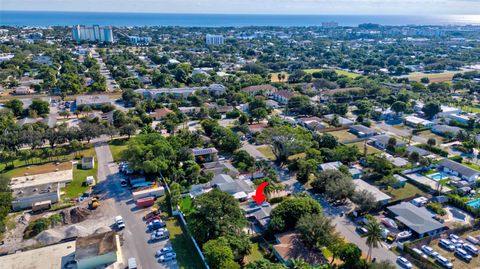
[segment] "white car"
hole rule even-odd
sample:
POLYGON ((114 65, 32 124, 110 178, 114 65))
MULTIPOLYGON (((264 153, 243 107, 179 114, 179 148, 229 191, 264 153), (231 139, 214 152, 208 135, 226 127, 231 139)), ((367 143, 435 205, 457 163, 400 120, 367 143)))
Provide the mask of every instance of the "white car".
POLYGON ((440 264, 443 267, 448 269, 452 269, 453 268, 453 264, 446 258, 440 255, 438 255, 435 260, 436 260, 436 262, 440 264))
POLYGON ((468 252, 461 248, 457 248, 455 252, 455 255, 460 258, 468 262, 470 262, 472 260, 472 256, 469 254, 468 253, 468 252))
POLYGON ((424 259, 428 259, 428 256, 420 250, 417 248, 412 248, 412 252, 413 251, 424 259))
POLYGON ((430 247, 426 245, 422 245, 421 248, 423 252, 429 256, 434 258, 438 256, 439 254, 436 252, 430 247))
POLYGON ((177 259, 176 258, 176 253, 174 252, 169 252, 171 253, 167 253, 164 255, 160 256, 159 260, 157 261, 161 262, 165 262, 173 260, 177 259))
POLYGON ((405 258, 401 256, 400 256, 398 257, 397 258, 397 262, 401 267, 409 269, 413 268, 412 264, 405 258))
POLYGON ((466 244, 463 245, 463 248, 472 255, 474 256, 478 256, 479 252, 477 248, 471 244, 466 243, 466 244))
POLYGON ((156 252, 155 256, 158 257, 159 257, 168 253, 173 252, 174 252, 173 248, 171 247, 165 247, 161 249, 156 252))
POLYGON ((116 216, 115 218, 115 222, 118 229, 122 229, 125 228, 125 224, 123 220, 122 216, 116 216))

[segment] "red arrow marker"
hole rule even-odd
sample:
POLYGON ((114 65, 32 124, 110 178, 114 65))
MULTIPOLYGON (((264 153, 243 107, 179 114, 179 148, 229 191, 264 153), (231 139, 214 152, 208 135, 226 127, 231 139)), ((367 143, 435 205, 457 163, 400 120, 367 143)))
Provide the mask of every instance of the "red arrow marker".
POLYGON ((268 185, 268 182, 263 182, 257 187, 256 192, 256 194, 251 197, 254 199, 257 204, 262 204, 265 199, 266 199, 266 195, 263 194, 264 192, 265 187, 268 185))

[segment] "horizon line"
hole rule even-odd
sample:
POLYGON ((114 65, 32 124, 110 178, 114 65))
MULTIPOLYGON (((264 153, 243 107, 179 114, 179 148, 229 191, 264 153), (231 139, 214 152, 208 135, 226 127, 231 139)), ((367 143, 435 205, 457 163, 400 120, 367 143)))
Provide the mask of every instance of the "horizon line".
POLYGON ((80 10, 23 10, 5 9, 0 11, 1 12, 43 12, 66 13, 107 13, 130 14, 149 14, 172 15, 247 15, 270 16, 399 16, 420 17, 424 17, 467 16, 478 16, 478 14, 437 14, 433 15, 423 14, 387 14, 365 13, 361 14, 339 13, 319 13, 315 14, 307 13, 228 13, 206 12, 159 12, 151 11, 153 12, 145 11, 102 11, 80 10))

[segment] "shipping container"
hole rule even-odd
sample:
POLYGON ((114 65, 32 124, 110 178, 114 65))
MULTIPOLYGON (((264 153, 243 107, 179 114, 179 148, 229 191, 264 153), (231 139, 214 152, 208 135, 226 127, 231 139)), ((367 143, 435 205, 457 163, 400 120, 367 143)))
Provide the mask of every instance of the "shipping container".
POLYGON ((152 206, 154 204, 155 200, 155 198, 150 196, 151 197, 147 197, 139 199, 136 201, 136 205, 139 207, 145 207, 152 206))
POLYGON ((165 191, 163 187, 155 187, 157 188, 152 188, 134 192, 132 194, 134 201, 136 201, 139 199, 151 196, 152 197, 156 198, 164 195, 165 191))

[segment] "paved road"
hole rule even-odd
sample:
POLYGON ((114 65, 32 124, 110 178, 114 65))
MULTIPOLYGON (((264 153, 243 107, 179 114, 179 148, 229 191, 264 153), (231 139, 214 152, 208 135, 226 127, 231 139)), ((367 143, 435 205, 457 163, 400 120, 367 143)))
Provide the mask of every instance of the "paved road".
POLYGON ((111 208, 117 215, 121 215, 124 219, 126 227, 122 232, 124 240, 123 249, 124 258, 135 257, 140 267, 145 269, 156 268, 178 268, 177 263, 173 262, 166 264, 160 264, 154 257, 155 251, 166 246, 170 242, 166 241, 162 241, 154 243, 149 243, 150 234, 146 232, 146 226, 141 217, 146 214, 148 210, 137 209, 133 201, 129 190, 120 186, 120 182, 121 176, 118 172, 118 166, 113 162, 113 158, 109 147, 106 141, 100 141, 95 143, 95 147, 98 163, 98 187, 106 196, 102 202, 102 206, 111 206, 111 208))

